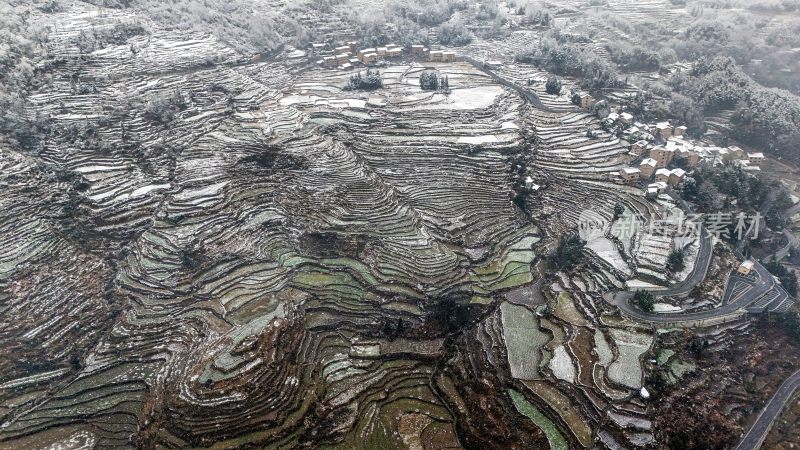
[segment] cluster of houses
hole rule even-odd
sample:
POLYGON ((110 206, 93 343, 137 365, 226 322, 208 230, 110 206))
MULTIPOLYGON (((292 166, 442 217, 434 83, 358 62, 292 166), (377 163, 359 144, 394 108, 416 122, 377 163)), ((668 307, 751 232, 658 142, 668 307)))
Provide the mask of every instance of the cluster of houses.
MULTIPOLYGON (((359 66, 370 66, 386 60, 402 57, 404 53, 403 47, 395 44, 387 44, 387 46, 358 49, 358 42, 350 41, 345 45, 329 50, 326 43, 311 43, 313 54, 322 59, 316 59, 317 64, 327 68, 337 68, 341 70, 347 70, 359 66)), ((408 50, 411 56, 433 62, 455 62, 457 53, 450 51, 432 51, 422 45, 411 45, 408 50)))
POLYGON ((685 126, 674 127, 668 122, 660 122, 654 125, 647 125, 635 122, 631 113, 611 113, 606 119, 607 126, 629 126, 622 135, 632 128, 639 139, 632 143, 628 154, 630 161, 639 163, 620 170, 618 176, 622 182, 630 184, 653 181, 648 184, 645 192, 646 196, 656 196, 670 187, 677 186, 684 182, 687 172, 681 167, 671 169, 667 168, 679 158, 683 159, 681 166, 688 168, 697 167, 702 161, 717 165, 729 161, 749 171, 758 171, 760 163, 764 161, 764 153, 747 153, 737 146, 722 147, 710 146, 695 142, 684 136, 687 130, 685 126))

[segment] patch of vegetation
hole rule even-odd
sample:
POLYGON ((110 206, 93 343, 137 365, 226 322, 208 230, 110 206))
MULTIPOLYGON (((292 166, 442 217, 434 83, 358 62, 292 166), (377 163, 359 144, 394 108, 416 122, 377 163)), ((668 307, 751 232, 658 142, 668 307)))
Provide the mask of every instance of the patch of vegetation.
POLYGON ((145 105, 144 113, 144 117, 152 121, 163 125, 167 125, 175 120, 177 113, 185 109, 188 105, 184 99, 180 91, 176 89, 169 94, 152 97, 145 105))
POLYGON ((448 334, 462 330, 470 323, 471 317, 468 304, 468 299, 458 298, 450 296, 440 299, 433 300, 433 308, 429 315, 430 322, 434 324, 436 330, 448 334))
POLYGON ((437 32, 438 40, 442 45, 455 46, 463 46, 468 44, 473 41, 473 36, 466 27, 466 24, 460 20, 451 20, 439 26, 437 32))
POLYGON ((63 4, 59 0, 47 0, 40 6, 37 8, 41 11, 48 14, 65 11, 63 4))
POLYGON ((383 87, 383 81, 379 71, 368 68, 365 73, 359 72, 352 75, 344 89, 347 90, 375 90, 383 87))
POLYGON ((625 207, 622 203, 618 202, 616 202, 614 206, 613 213, 613 220, 617 220, 625 211, 625 207))
POLYGON ((421 89, 431 91, 449 91, 449 81, 447 76, 442 76, 437 70, 428 70, 421 73, 419 81, 421 89))
POLYGON ((74 43, 79 49, 81 53, 89 53, 106 47, 109 45, 120 45, 124 44, 132 37, 147 34, 147 31, 141 24, 133 22, 120 22, 109 28, 105 28, 93 29, 89 31, 83 30, 74 38, 74 43))
POLYGON ((764 267, 771 273, 778 278, 782 286, 791 296, 796 297, 797 293, 797 277, 794 271, 788 269, 778 261, 773 259, 768 262, 764 263, 764 267))
POLYGON ((548 260, 554 271, 568 270, 576 266, 582 260, 583 252, 586 242, 581 239, 578 235, 573 233, 560 238, 559 243, 555 250, 549 255, 548 260))
POLYGON ((245 0, 208 1, 204 0, 173 0, 166 2, 159 0, 87 0, 92 4, 113 8, 133 8, 146 14, 155 22, 169 28, 198 31, 205 33, 212 33, 222 40, 236 47, 239 51, 250 54, 275 51, 287 43, 302 48, 312 39, 306 28, 289 14, 278 8, 273 12, 264 10, 257 14, 253 13, 252 4, 245 0))
POLYGON ((559 95, 562 89, 562 84, 561 80, 556 77, 552 76, 547 79, 545 86, 546 93, 553 95, 559 95))
POLYGON ((618 41, 614 41, 606 45, 606 46, 613 61, 626 71, 647 70, 659 70, 661 63, 661 56, 655 51, 651 50, 639 45, 633 45, 618 41))
POLYGON ((717 57, 713 59, 705 59, 698 62, 691 73, 677 76, 670 79, 670 84, 677 92, 695 100, 696 108, 700 108, 702 112, 711 113, 726 109, 733 109, 731 136, 750 145, 766 150, 795 162, 800 162, 800 102, 799 98, 784 90, 762 87, 745 74, 732 58, 717 57))
POLYGON ((789 334, 796 342, 800 343, 800 313, 795 311, 784 314, 781 320, 782 326, 786 329, 789 334))
POLYGON ((696 204, 703 211, 718 212, 726 207, 732 207, 734 199, 736 207, 740 210, 756 211, 763 203, 770 189, 769 185, 760 177, 744 171, 739 167, 728 163, 721 167, 714 167, 708 164, 701 164, 684 183, 682 194, 683 198, 696 204))
POLYGON ((670 253, 667 261, 666 268, 668 271, 673 273, 680 272, 685 269, 685 257, 683 249, 673 249, 670 253))
POLYGON ((648 291, 642 290, 640 289, 635 292, 633 298, 636 305, 642 310, 646 312, 652 313, 654 311, 655 297, 653 293, 648 291))
POLYGON ((574 38, 557 32, 552 32, 542 39, 538 47, 530 51, 520 53, 516 55, 516 59, 521 62, 534 64, 550 72, 562 75, 581 77, 581 86, 590 90, 597 90, 614 87, 620 87, 624 85, 617 73, 610 65, 592 52, 579 46, 572 42, 574 38))

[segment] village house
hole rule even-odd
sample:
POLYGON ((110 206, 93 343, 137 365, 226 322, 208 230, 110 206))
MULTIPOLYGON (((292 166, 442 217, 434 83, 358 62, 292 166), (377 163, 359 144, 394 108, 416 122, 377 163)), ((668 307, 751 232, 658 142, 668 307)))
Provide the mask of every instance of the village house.
POLYGON ((648 142, 644 140, 641 140, 631 144, 630 153, 633 155, 637 156, 641 156, 647 148, 648 142))
POLYGON ((700 161, 700 156, 698 152, 694 151, 689 151, 687 155, 685 156, 688 161, 690 167, 696 167, 699 165, 700 161))
POLYGON ((351 51, 350 47, 348 46, 342 46, 334 48, 334 52, 336 54, 345 54, 349 55, 351 51))
POLYGON ((659 194, 666 192, 668 185, 664 182, 656 182, 648 185, 645 191, 645 196, 650 199, 654 199, 658 197, 659 194))
POLYGON ((656 168, 657 162, 651 158, 647 158, 641 162, 639 168, 642 178, 647 179, 651 178, 656 168))
POLYGON ((443 61, 443 51, 430 51, 428 54, 428 61, 435 62, 439 62, 443 61))
POLYGON ((669 185, 674 186, 680 185, 684 181, 686 173, 682 168, 677 168, 670 171, 668 182, 669 185))
POLYGON ((686 126, 679 126, 674 129, 674 135, 677 136, 684 136, 688 129, 686 126))
POLYGON ((660 146, 656 146, 649 150, 649 157, 657 162, 657 168, 665 167, 673 160, 674 152, 665 148, 660 146))
POLYGON ((655 171, 655 181, 657 182, 661 182, 668 183, 671 174, 670 170, 663 168, 661 168, 655 171))
POLYGON ((590 94, 583 92, 579 94, 579 106, 582 108, 587 109, 594 105, 595 101, 595 100, 590 94))
POLYGON ((363 63, 363 59, 364 55, 369 54, 373 54, 371 53, 377 54, 377 50, 374 48, 364 48, 366 49, 361 49, 357 51, 357 56, 363 63))
POLYGON ((623 131, 623 135, 624 135, 626 139, 631 139, 640 132, 639 128, 635 126, 627 128, 623 131))
POLYGON ((421 55, 424 53, 425 46, 416 44, 415 45, 411 45, 411 54, 416 56, 421 55))
POLYGON ((747 153, 747 159, 751 165, 757 165, 764 161, 765 158, 763 153, 759 152, 755 153, 747 153))
POLYGON ((621 169, 619 173, 624 182, 628 183, 638 181, 640 177, 640 170, 636 168, 629 167, 621 169))
POLYGON ((656 126, 657 133, 664 139, 669 139, 673 134, 673 130, 671 125, 667 122, 659 122, 656 126))
POLYGON ((442 61, 445 62, 454 62, 456 59, 456 53, 451 51, 444 51, 442 55, 442 61))
POLYGON ((619 115, 619 120, 623 123, 627 125, 632 123, 634 118, 630 113, 624 112, 623 113, 619 115))
POLYGON ((737 271, 740 274, 745 276, 750 274, 754 267, 754 261, 750 259, 744 261, 738 266, 737 271))
POLYGON ((733 157, 741 159, 745 156, 745 152, 740 147, 736 146, 729 146, 727 149, 730 155, 734 156, 733 157))

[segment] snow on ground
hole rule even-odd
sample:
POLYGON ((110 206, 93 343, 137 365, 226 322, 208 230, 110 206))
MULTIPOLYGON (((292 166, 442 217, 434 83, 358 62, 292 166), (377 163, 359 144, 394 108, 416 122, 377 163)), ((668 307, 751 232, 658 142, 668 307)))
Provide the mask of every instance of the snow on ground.
POLYGON ((553 356, 549 364, 549 368, 552 370, 555 377, 573 384, 577 376, 575 367, 564 345, 561 345, 555 348, 553 356))
POLYGON ((608 369, 608 375, 611 380, 618 384, 634 389, 639 390, 642 386, 642 371, 640 361, 640 356, 649 349, 652 343, 652 335, 617 329, 612 329, 610 332, 618 348, 618 356, 608 369))
POLYGON ((655 303, 653 306, 654 312, 661 313, 671 313, 683 311, 681 307, 680 307, 664 303, 655 303))
POLYGON ((684 248, 684 263, 685 267, 682 271, 675 273, 675 279, 678 281, 684 281, 691 273, 695 266, 700 247, 700 243, 699 239, 677 237, 673 240, 675 248, 684 248))
POLYGON ((449 95, 447 95, 445 101, 433 104, 425 105, 425 109, 458 109, 462 110, 479 109, 487 108, 492 105, 497 97, 503 92, 503 87, 492 85, 472 88, 453 89, 449 95))
POLYGON ((593 239, 586 244, 587 247, 596 253, 599 257, 605 261, 615 269, 618 270, 627 276, 631 275, 630 269, 623 259, 614 243, 610 240, 601 236, 593 239))
POLYGON ((664 287, 655 285, 638 279, 633 279, 628 281, 627 280, 627 285, 630 290, 644 289, 649 290, 653 290, 664 289, 664 287))

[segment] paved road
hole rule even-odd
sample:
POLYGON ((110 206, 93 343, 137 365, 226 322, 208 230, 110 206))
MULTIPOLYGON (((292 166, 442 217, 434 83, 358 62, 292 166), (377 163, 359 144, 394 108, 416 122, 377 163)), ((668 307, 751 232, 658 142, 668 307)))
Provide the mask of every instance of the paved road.
POLYGON ((793 398, 793 394, 800 386, 800 370, 793 374, 783 382, 742 439, 736 450, 756 450, 760 448, 764 441, 767 435, 783 409, 793 398))
MULTIPOLYGON (((640 310, 629 301, 633 297, 633 293, 628 291, 618 292, 610 296, 609 301, 616 306, 626 315, 640 321, 654 323, 695 322, 734 314, 746 308, 755 302, 766 293, 772 289, 778 289, 782 291, 781 295, 786 295, 784 291, 776 285, 774 278, 761 264, 756 263, 755 268, 757 279, 746 293, 730 302, 726 302, 721 306, 711 310, 689 313, 650 313, 640 310)), ((732 274, 725 292, 726 299, 730 296, 733 285, 732 281, 742 277, 732 274)), ((673 295, 669 291, 659 291, 653 293, 658 296, 673 295)), ((685 285, 681 290, 686 289, 685 285)))
POLYGON ((670 296, 681 296, 687 294, 705 279, 711 260, 713 253, 713 245, 712 236, 705 231, 705 228, 701 227, 700 232, 700 247, 694 268, 690 274, 682 281, 664 289, 653 290, 653 293, 657 296, 665 297, 670 296))
POLYGON ((799 212, 800 212, 800 202, 785 210, 782 214, 783 219, 789 219, 795 214, 799 212))
POLYGON ((536 93, 504 78, 500 77, 497 73, 485 67, 484 64, 469 56, 461 56, 465 61, 470 63, 478 69, 489 75, 492 79, 498 83, 515 90, 518 94, 537 108, 545 111, 549 111, 549 108, 543 104, 536 93))
POLYGON ((784 228, 783 233, 788 241, 787 245, 777 251, 773 256, 776 260, 781 260, 787 256, 791 250, 792 247, 796 247, 800 246, 797 238, 788 228, 784 228))

